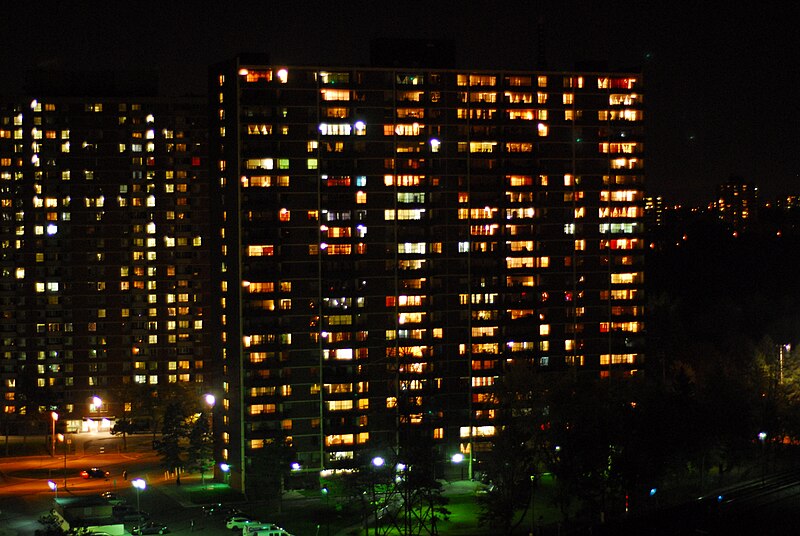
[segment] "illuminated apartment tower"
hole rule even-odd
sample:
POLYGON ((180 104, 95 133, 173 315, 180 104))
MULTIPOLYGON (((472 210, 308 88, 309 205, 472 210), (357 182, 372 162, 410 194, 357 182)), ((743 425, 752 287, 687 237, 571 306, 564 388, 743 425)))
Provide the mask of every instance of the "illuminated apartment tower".
POLYGON ((754 185, 737 178, 731 178, 730 180, 717 186, 717 198, 715 204, 715 210, 719 219, 729 225, 735 230, 742 230, 747 227, 750 222, 754 221, 757 215, 758 188, 754 185))
POLYGON ((521 72, 369 68, 292 67, 242 58, 213 68, 209 96, 212 108, 210 152, 212 209, 223 223, 212 264, 222 310, 218 351, 224 362, 224 453, 238 482, 244 459, 275 438, 289 437, 302 467, 309 470, 357 465, 375 454, 387 454, 405 441, 432 441, 444 461, 457 451, 479 453, 494 432, 494 409, 488 400, 492 384, 510 360, 527 360, 546 370, 574 369, 599 377, 633 374, 643 362, 643 148, 641 79, 637 74, 521 72))
POLYGON ((59 412, 59 426, 71 432, 106 428, 130 410, 135 383, 156 388, 181 381, 202 391, 210 364, 204 324, 208 273, 207 236, 206 108, 204 99, 163 99, 134 92, 131 96, 63 97, 57 92, 0 101, 0 292, 2 352, 2 382, 4 417, 20 433, 25 433, 26 415, 49 419, 50 410, 59 412))

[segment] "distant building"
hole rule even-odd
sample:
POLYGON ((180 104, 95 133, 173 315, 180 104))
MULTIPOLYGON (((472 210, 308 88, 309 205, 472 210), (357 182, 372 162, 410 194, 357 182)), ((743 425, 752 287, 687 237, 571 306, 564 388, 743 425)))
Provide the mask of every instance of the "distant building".
POLYGON ((664 210, 665 212, 664 200, 662 196, 649 196, 645 198, 645 220, 648 228, 651 229, 662 226, 664 222, 664 210))
POLYGON ((731 178, 728 182, 721 184, 717 187, 717 196, 712 207, 719 219, 731 226, 735 230, 742 230, 757 219, 758 190, 755 185, 736 178, 731 178))
POLYGON ((783 196, 776 199, 775 205, 779 210, 786 211, 795 211, 800 209, 800 196, 796 195, 792 195, 788 196, 783 196))
POLYGON ((454 451, 478 457, 496 432, 492 385, 512 361, 525 361, 546 370, 572 370, 599 378, 634 374, 643 365, 644 295, 644 164, 642 82, 639 74, 476 71, 415 67, 300 67, 251 62, 241 58, 212 68, 210 142, 212 220, 222 225, 212 245, 212 276, 219 310, 213 354, 221 359, 223 393, 219 419, 222 457, 231 467, 231 484, 244 487, 247 460, 271 441, 291 441, 301 471, 352 467, 411 438, 433 442, 443 463, 454 451))
POLYGON ((51 410, 59 413, 58 429, 72 432, 110 428, 114 420, 130 412, 137 399, 135 386, 158 388, 179 382, 203 390, 212 364, 207 331, 209 279, 207 249, 209 237, 205 99, 163 99, 148 91, 153 85, 135 76, 133 85, 127 85, 121 76, 103 92, 106 83, 92 84, 90 73, 69 77, 62 91, 52 76, 35 76, 29 88, 46 92, 0 100, 0 370, 3 416, 12 432, 25 433, 25 415, 49 422, 51 410), (78 96, 88 87, 95 88, 89 95, 78 96))

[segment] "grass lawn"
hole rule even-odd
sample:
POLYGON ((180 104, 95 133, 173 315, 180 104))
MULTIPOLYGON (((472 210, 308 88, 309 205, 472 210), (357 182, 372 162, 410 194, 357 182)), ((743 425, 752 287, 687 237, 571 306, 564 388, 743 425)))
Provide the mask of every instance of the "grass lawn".
MULTIPOLYGON (((372 536, 374 530, 371 525, 368 531, 364 529, 362 513, 345 500, 325 502, 317 490, 302 491, 292 499, 245 502, 245 497, 223 484, 211 484, 204 485, 194 485, 188 490, 191 500, 196 504, 207 504, 219 502, 237 505, 244 511, 262 521, 277 524, 293 534, 328 536, 372 536)), ((448 494, 447 510, 451 513, 444 519, 439 519, 436 524, 437 532, 442 535, 463 536, 486 536, 497 533, 491 526, 482 526, 479 522, 480 507, 473 489, 448 494)), ((555 523, 561 519, 561 514, 551 501, 553 483, 546 477, 540 481, 536 496, 535 514, 538 526, 555 523)), ((518 520, 516 534, 527 535, 531 525, 531 512, 526 510, 524 519, 518 520)), ((382 535, 400 535, 402 530, 383 524, 378 531, 382 535)))
POLYGON ((203 505, 217 503, 237 503, 245 500, 244 495, 225 484, 209 482, 207 485, 193 485, 187 489, 190 501, 195 504, 203 505))

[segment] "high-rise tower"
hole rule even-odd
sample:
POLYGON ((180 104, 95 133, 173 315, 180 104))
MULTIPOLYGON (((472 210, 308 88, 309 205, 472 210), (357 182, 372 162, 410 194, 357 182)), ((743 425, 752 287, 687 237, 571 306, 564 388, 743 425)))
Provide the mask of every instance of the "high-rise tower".
POLYGON ((71 432, 109 429, 116 419, 132 416, 138 394, 179 383, 204 392, 211 363, 206 331, 208 280, 208 212, 205 99, 189 98, 167 99, 142 90, 141 76, 131 90, 105 76, 95 83, 85 74, 53 77, 73 84, 38 84, 26 98, 4 98, 0 106, 0 325, 4 417, 11 433, 32 433, 27 417, 47 419, 52 411, 59 413, 59 427, 71 432))
POLYGON ((457 450, 476 456, 495 432, 491 388, 510 361, 525 360, 545 370, 572 370, 601 377, 632 374, 643 364, 643 146, 641 76, 633 73, 570 73, 433 69, 304 67, 273 65, 263 58, 241 58, 212 68, 210 141, 212 220, 223 224, 212 245, 212 271, 219 306, 217 348, 223 367, 223 453, 238 485, 245 485, 246 458, 270 441, 290 441, 302 468, 313 470, 351 466, 411 440, 429 441, 445 460, 457 450))

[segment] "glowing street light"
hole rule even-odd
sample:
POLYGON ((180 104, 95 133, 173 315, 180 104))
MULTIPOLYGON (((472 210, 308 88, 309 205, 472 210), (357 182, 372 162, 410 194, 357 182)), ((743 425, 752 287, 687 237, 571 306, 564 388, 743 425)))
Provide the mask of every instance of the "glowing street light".
POLYGON ((146 481, 140 478, 139 479, 135 479, 130 482, 136 490, 137 504, 137 514, 141 513, 140 504, 140 492, 146 489, 146 481))
POLYGON ((58 498, 58 485, 55 481, 51 480, 48 480, 48 485, 51 490, 54 491, 56 501, 58 498))
POLYGON ((51 413, 52 428, 51 439, 51 456, 55 457, 55 447, 56 437, 55 432, 56 422, 59 418, 59 414, 53 410, 51 413))
POLYGON ((229 484, 229 479, 231 468, 230 464, 224 463, 220 463, 219 466, 220 470, 224 473, 224 478, 225 484, 229 484))
POLYGON ((464 460, 464 456, 461 452, 451 455, 451 462, 459 466, 460 468, 460 476, 461 480, 464 480, 464 470, 463 465, 461 465, 464 460))
MULTIPOLYGON (((325 504, 326 512, 330 513, 329 512, 329 495, 330 491, 327 486, 323 486, 320 491, 325 498, 325 504)), ((330 524, 329 520, 330 516, 326 514, 326 536, 330 536, 330 524)))
POLYGON ((66 434, 59 433, 57 437, 58 437, 58 441, 63 443, 64 455, 63 477, 64 479, 64 490, 67 486, 67 454, 68 446, 66 434))
MULTIPOLYGON (((378 505, 376 493, 376 483, 374 475, 371 482, 372 494, 372 505, 374 509, 374 534, 377 536, 378 533, 379 517, 378 505)), ((384 457, 379 456, 375 456, 371 461, 372 466, 377 470, 381 469, 385 463, 384 457)))
MULTIPOLYGON (((211 447, 211 455, 212 469, 216 458, 216 448, 214 433, 214 420, 213 411, 216 403, 216 399, 214 395, 210 393, 206 393, 203 397, 203 401, 208 407, 208 415, 207 419, 208 431, 208 436, 211 447)), ((205 475, 204 477, 205 469, 205 462, 201 466, 201 478, 204 485, 205 482, 205 475)))

